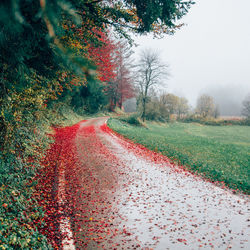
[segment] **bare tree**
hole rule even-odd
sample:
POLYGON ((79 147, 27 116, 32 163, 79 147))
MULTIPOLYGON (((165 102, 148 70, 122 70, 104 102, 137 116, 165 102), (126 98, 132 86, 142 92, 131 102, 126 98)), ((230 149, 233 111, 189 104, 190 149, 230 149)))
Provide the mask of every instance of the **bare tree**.
POLYGON ((204 94, 199 97, 197 101, 196 112, 197 113, 203 117, 213 116, 215 108, 215 106, 213 98, 211 96, 207 95, 204 94))
POLYGON ((220 109, 218 104, 216 104, 214 110, 214 118, 218 118, 220 115, 220 109))
POLYGON ((242 104, 243 104, 242 115, 247 116, 245 117, 250 118, 250 94, 248 94, 248 95, 244 100, 242 104))
POLYGON ((184 97, 180 97, 179 96, 176 110, 178 117, 179 120, 182 116, 187 114, 189 110, 188 100, 184 97))
POLYGON ((167 70, 168 66, 167 65, 162 63, 160 59, 159 53, 156 52, 148 49, 148 50, 143 50, 140 56, 139 63, 137 66, 137 81, 140 93, 140 100, 142 107, 142 114, 141 116, 144 122, 145 120, 147 98, 148 100, 148 94, 150 89, 156 87, 157 85, 164 84, 163 78, 167 78, 168 74, 167 70))

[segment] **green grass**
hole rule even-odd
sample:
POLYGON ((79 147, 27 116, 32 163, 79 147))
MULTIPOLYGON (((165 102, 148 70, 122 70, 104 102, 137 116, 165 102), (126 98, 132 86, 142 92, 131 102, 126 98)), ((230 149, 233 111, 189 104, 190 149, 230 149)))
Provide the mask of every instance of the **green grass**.
POLYGON ((148 123, 148 128, 132 126, 116 119, 109 119, 108 124, 112 129, 130 139, 147 147, 152 150, 156 150, 167 156, 176 162, 185 166, 193 172, 201 173, 204 176, 215 181, 224 181, 228 187, 235 189, 239 189, 249 194, 250 192, 249 178, 250 160, 250 126, 207 126, 199 124, 189 123, 174 123, 161 125, 153 123, 148 123))

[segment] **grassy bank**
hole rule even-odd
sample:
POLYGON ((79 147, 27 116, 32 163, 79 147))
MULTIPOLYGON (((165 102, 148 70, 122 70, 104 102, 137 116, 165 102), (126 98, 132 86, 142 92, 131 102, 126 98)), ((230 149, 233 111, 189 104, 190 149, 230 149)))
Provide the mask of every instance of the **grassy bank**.
POLYGON ((47 166, 42 163, 44 158, 45 153, 49 146, 54 141, 47 134, 52 132, 51 126, 68 126, 78 122, 86 118, 76 114, 68 106, 58 105, 44 113, 40 120, 36 123, 28 123, 16 132, 15 141, 13 141, 17 146, 7 153, 0 152, 0 243, 0 249, 51 249, 52 247, 45 236, 41 233, 42 229, 46 227, 44 218, 45 212, 44 207, 39 200, 46 204, 44 193, 45 186, 41 185, 41 189, 37 189, 37 184, 40 180, 40 173, 46 171, 47 166))
POLYGON ((150 149, 160 152, 170 158, 174 161, 186 166, 190 171, 201 173, 207 178, 217 181, 223 181, 228 186, 233 189, 239 189, 250 194, 250 182, 249 178, 250 160, 250 126, 208 126, 192 123, 174 123, 162 125, 152 123, 148 123, 148 128, 132 126, 127 123, 114 119, 109 119, 108 124, 112 129, 130 139, 145 146, 150 149))

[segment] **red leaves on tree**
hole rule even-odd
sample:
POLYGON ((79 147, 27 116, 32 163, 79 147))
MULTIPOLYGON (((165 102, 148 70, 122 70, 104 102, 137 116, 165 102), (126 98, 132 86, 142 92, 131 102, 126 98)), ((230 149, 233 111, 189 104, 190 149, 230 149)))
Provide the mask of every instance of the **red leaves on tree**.
POLYGON ((116 106, 122 107, 122 104, 125 100, 134 96, 134 90, 132 86, 132 79, 130 71, 131 63, 129 59, 131 55, 130 49, 125 42, 115 42, 110 39, 108 35, 97 30, 96 35, 103 46, 90 46, 88 50, 89 56, 95 63, 97 67, 97 74, 100 81, 104 82, 106 87, 105 91, 109 97, 111 109, 112 109, 116 106))
POLYGON ((89 47, 88 51, 90 59, 92 59, 96 65, 97 67, 97 72, 99 80, 100 80, 107 83, 113 81, 113 80, 116 76, 115 71, 116 65, 114 60, 113 55, 115 48, 115 46, 111 39, 104 33, 100 31, 96 31, 96 36, 101 44, 103 44, 101 46, 97 46, 93 45, 89 47))

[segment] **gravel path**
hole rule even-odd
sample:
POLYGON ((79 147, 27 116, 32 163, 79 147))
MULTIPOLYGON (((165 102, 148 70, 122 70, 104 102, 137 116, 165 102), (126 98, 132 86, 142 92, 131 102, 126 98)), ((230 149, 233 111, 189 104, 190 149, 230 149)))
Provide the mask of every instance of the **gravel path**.
POLYGON ((211 183, 189 173, 178 167, 171 164, 167 158, 132 143, 117 136, 109 130, 105 124, 106 118, 96 118, 81 123, 74 142, 77 149, 77 159, 78 163, 74 168, 65 170, 68 200, 72 205, 71 221, 77 249, 96 249, 100 248, 109 249, 250 249, 249 239, 249 196, 237 195, 226 189, 218 187, 211 183))

